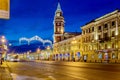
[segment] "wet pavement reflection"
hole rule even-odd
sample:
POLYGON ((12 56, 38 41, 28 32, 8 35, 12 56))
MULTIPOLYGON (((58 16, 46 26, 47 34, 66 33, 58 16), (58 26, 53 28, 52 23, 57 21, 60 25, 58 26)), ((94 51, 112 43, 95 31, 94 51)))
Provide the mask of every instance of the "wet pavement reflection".
MULTIPOLYGON (((43 62, 17 62, 17 63, 16 62, 10 62, 8 64, 12 72, 12 74, 16 74, 17 76, 16 80, 22 79, 21 80, 48 80, 49 79, 49 80, 120 80, 119 74, 120 75, 120 68, 119 67, 120 67, 120 64, 73 63, 71 62, 69 63, 70 65, 65 65, 65 64, 68 64, 68 63, 62 62, 58 64, 48 64, 48 63, 43 63, 43 62), (78 66, 76 66, 77 64, 78 66), (19 79, 17 79, 18 77, 19 79), (29 77, 30 79, 28 79, 29 77)), ((14 80, 16 79, 14 78, 14 80)))

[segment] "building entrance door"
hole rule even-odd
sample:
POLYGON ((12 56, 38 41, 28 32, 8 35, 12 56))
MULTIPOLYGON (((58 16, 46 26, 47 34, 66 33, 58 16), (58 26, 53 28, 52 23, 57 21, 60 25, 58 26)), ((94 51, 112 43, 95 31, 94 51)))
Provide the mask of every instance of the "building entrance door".
POLYGON ((69 62, 70 60, 70 53, 67 54, 68 60, 69 62))
POLYGON ((61 53, 60 55, 60 61, 62 61, 62 59, 63 55, 61 53))
POLYGON ((58 60, 58 54, 56 54, 56 60, 58 60))
POLYGON ((104 56, 104 60, 108 60, 108 53, 105 53, 104 56))
POLYGON ((77 52, 77 60, 80 61, 80 52, 77 52))

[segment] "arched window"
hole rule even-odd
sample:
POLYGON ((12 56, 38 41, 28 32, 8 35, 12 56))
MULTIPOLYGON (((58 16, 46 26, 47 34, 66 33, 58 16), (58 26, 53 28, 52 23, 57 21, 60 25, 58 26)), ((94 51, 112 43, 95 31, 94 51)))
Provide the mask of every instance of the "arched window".
POLYGON ((107 44, 105 44, 105 49, 107 49, 107 44))
POLYGON ((101 48, 100 44, 98 49, 100 50, 101 48))
POLYGON ((112 44, 112 48, 115 48, 115 44, 113 42, 112 44))

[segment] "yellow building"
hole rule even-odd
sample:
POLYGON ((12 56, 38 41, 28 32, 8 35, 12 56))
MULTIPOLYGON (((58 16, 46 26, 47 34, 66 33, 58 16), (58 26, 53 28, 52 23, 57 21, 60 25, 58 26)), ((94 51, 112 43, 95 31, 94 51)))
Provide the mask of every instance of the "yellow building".
POLYGON ((81 26, 82 32, 82 36, 84 48, 84 52, 87 56, 88 59, 86 60, 90 61, 94 61, 98 62, 105 61, 118 61, 118 59, 120 59, 119 49, 120 47, 120 43, 119 39, 120 33, 119 35, 120 29, 120 11, 118 10, 116 10, 103 16, 94 20, 82 27, 81 26))
POLYGON ((54 44, 53 51, 54 55, 53 56, 53 60, 62 60, 75 61, 79 61, 96 62, 118 62, 120 59, 120 38, 119 40, 120 34, 119 35, 120 30, 120 11, 118 10, 116 10, 92 21, 88 23, 81 27, 82 31, 82 34, 69 33, 65 32, 64 27, 64 20, 63 13, 61 9, 59 2, 58 5, 55 15, 54 22, 54 44))
POLYGON ((71 38, 58 42, 54 44, 53 53, 54 51, 54 57, 52 57, 56 60, 63 60, 68 61, 76 59, 77 60, 83 60, 79 58, 82 58, 80 57, 83 53, 82 48, 82 42, 81 35, 77 36, 76 36, 72 38, 71 38))
POLYGON ((0 18, 5 19, 9 19, 10 9, 10 0, 0 0, 0 18))

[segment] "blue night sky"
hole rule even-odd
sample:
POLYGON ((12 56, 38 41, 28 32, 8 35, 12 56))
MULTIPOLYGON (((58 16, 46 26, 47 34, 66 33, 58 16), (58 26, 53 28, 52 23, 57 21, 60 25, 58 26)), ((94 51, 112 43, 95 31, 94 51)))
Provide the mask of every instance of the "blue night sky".
MULTIPOLYGON (((18 44, 18 42, 19 38, 24 37, 30 38, 36 35, 37 35, 43 38, 44 39, 48 39, 52 40, 53 32, 53 23, 55 12, 55 11, 57 7, 58 0, 11 0, 10 13, 10 19, 8 20, 0 20, 0 35, 5 35, 9 42, 13 44, 18 44)), ((120 9, 120 0, 60 0, 60 2, 63 13, 65 20, 65 31, 69 32, 73 32, 78 31, 76 32, 81 32, 80 27, 81 26, 88 22, 105 14, 113 11, 116 9, 120 9)))

